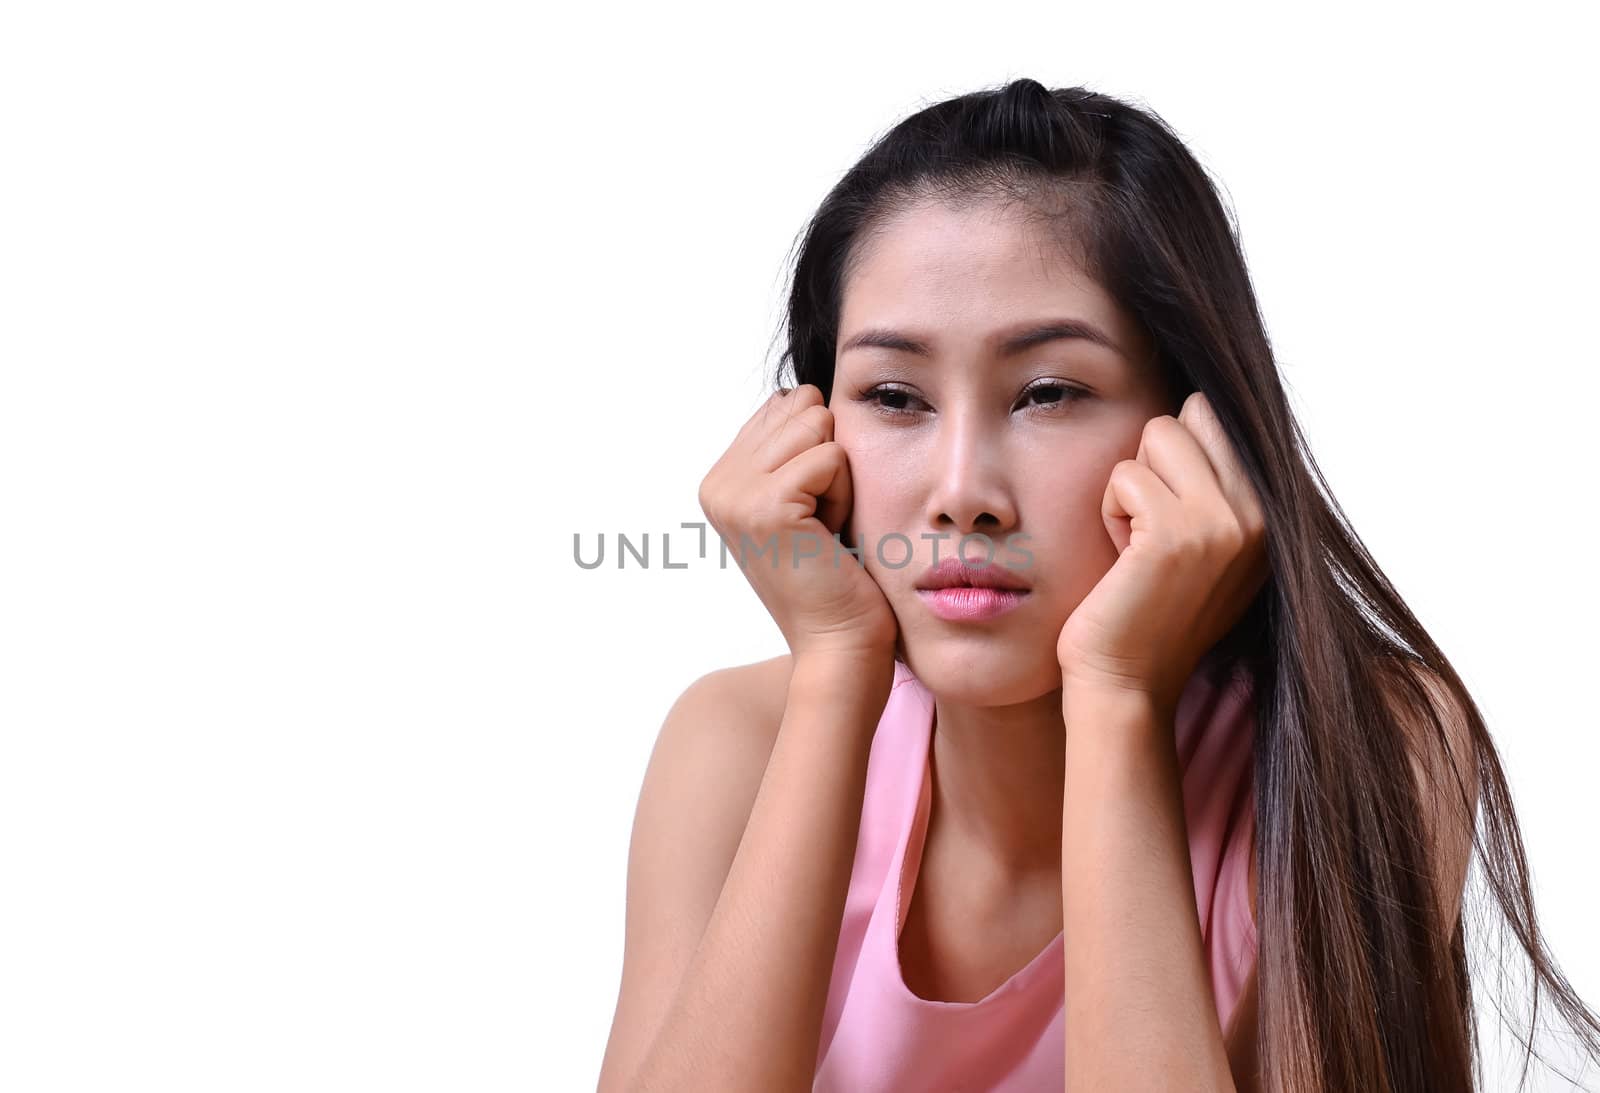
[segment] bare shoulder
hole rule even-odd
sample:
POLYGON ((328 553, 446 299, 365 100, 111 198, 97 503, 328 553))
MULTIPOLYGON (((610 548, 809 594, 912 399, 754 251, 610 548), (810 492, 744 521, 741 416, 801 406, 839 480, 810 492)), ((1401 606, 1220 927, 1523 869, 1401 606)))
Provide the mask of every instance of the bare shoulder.
MULTIPOLYGON (((729 803, 723 818, 733 820, 749 812, 774 746, 786 705, 792 658, 786 654, 764 660, 712 670, 692 681, 673 704, 659 732, 647 774, 645 791, 669 778, 699 798, 711 793, 729 803)), ((723 835, 731 836, 735 846, 744 829, 742 821, 723 835)))
POLYGON ((789 682, 792 675, 792 656, 787 653, 764 660, 718 669, 696 680, 696 685, 706 688, 709 697, 720 702, 732 713, 737 714, 736 731, 748 732, 761 738, 769 747, 779 728, 786 705, 789 682))
POLYGON ((628 855, 623 970, 599 1085, 604 1090, 624 1088, 660 1024, 712 914, 743 837, 781 725, 790 674, 790 657, 786 656, 711 671, 691 682, 673 703, 658 731, 638 796, 628 855))
POLYGON ((658 733, 641 788, 635 834, 634 855, 652 857, 657 866, 670 865, 678 877, 699 877, 698 895, 707 912, 716 898, 740 843, 775 745, 786 705, 790 674, 790 656, 785 656, 714 670, 692 681, 671 706, 658 733), (675 838, 662 838, 670 830, 675 838))

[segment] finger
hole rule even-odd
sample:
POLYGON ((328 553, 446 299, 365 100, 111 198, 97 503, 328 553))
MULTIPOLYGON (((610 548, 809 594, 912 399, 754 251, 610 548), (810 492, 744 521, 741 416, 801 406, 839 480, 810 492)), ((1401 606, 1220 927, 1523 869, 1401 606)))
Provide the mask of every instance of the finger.
POLYGON ((832 533, 839 533, 851 510, 853 498, 847 458, 843 448, 835 441, 811 447, 794 456, 774 473, 786 497, 801 502, 810 501, 813 515, 832 533))
POLYGON ((1215 470, 1205 450, 1186 425, 1170 415, 1163 415, 1147 421, 1136 459, 1151 468, 1174 495, 1187 502, 1211 497, 1221 502, 1224 498, 1215 470))
POLYGON ((1113 469, 1103 496, 1101 509, 1103 521, 1119 552, 1126 548, 1134 530, 1153 530, 1162 522, 1170 519, 1177 500, 1163 480, 1146 463, 1136 460, 1119 462, 1113 469))
POLYGON ((803 384, 793 388, 781 388, 770 402, 773 409, 798 411, 812 406, 826 404, 819 388, 813 384, 803 384))
POLYGON ((761 471, 770 472, 780 467, 801 451, 833 440, 833 414, 826 407, 818 404, 806 408, 782 421, 772 432, 756 440, 755 449, 751 456, 752 462, 761 471))
POLYGON ((842 533, 851 513, 853 504, 853 489, 847 454, 841 445, 831 444, 819 448, 831 455, 837 450, 838 469, 818 498, 818 505, 815 515, 831 533, 842 533))
POLYGON ((761 434, 773 426, 774 414, 783 414, 778 420, 786 420, 810 405, 821 402, 820 393, 813 385, 803 385, 797 389, 784 387, 770 393, 752 413, 736 435, 736 443, 761 434))
POLYGON ((1259 500, 1234 447, 1208 399, 1198 390, 1186 399, 1179 417, 1202 448, 1213 467, 1221 491, 1243 526, 1258 529, 1265 525, 1259 500))

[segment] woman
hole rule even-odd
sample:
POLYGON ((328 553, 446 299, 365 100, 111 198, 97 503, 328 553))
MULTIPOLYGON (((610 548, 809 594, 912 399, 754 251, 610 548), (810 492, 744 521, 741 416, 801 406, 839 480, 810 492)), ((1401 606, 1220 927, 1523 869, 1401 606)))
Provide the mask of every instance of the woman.
POLYGON ((1288 407, 1232 227, 1205 173, 1161 119, 1105 95, 1023 81, 930 106, 894 127, 836 185, 810 224, 795 269, 786 331, 794 381, 756 411, 700 486, 700 504, 787 639, 790 654, 698 679, 668 713, 642 788, 631 848, 625 969, 600 1088, 1459 1090, 1476 1087, 1477 1045, 1460 909, 1472 849, 1542 984, 1597 1058, 1600 1022, 1560 977, 1540 938, 1507 782, 1478 708, 1445 657, 1386 580, 1332 499, 1288 407))

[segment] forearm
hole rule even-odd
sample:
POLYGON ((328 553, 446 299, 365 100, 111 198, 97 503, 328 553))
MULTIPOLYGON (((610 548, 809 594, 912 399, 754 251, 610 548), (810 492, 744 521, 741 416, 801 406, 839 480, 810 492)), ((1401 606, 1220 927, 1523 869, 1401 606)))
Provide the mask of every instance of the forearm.
POLYGON ((1191 867, 1171 711, 1132 693, 1067 688, 1063 693, 1066 745, 1063 815, 1063 908, 1065 936, 1065 1059, 1068 1090, 1234 1090, 1203 953, 1191 867))
POLYGON ((629 1089, 656 1091, 723 1089, 809 1090, 859 826, 870 744, 892 683, 892 657, 887 671, 835 661, 796 661, 781 726, 742 839, 717 902, 679 989, 629 1089))

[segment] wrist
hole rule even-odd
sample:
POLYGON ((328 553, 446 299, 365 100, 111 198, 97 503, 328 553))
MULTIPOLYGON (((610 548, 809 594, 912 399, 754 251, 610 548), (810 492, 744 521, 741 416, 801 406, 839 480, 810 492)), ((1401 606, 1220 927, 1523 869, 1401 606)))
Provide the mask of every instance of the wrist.
POLYGON ((893 683, 895 664, 895 651, 891 648, 813 648, 794 652, 791 657, 791 684, 830 696, 859 696, 869 699, 886 700, 893 683))
POLYGON ((1175 721, 1176 703, 1154 688, 1118 681, 1064 677, 1061 701, 1064 721, 1069 731, 1079 726, 1096 733, 1154 728, 1169 733, 1175 721))

